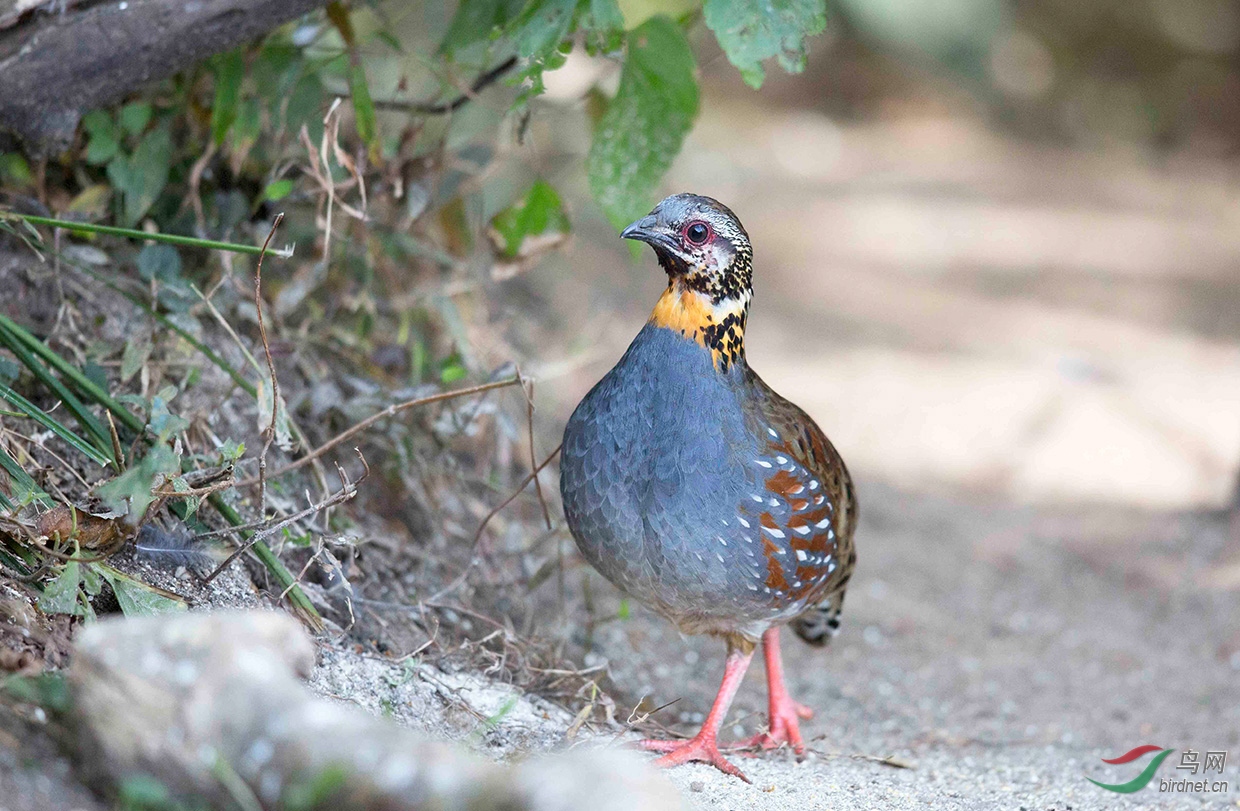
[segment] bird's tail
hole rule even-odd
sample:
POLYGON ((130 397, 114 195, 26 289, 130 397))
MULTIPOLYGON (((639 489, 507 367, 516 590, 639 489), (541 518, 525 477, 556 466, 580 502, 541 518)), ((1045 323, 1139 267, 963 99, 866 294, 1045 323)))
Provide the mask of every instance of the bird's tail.
POLYGON ((800 638, 809 644, 818 647, 824 646, 838 633, 845 591, 842 587, 818 604, 793 620, 791 624, 793 630, 800 638))

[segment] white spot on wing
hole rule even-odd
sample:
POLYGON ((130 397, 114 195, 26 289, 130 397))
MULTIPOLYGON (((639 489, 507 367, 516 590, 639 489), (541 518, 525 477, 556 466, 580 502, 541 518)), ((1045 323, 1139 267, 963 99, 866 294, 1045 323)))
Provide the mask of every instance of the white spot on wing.
POLYGON ((773 528, 765 526, 763 526, 762 529, 767 532, 774 537, 783 539, 785 537, 785 533, 778 529, 773 528))
POLYGON ((768 469, 772 468, 772 464, 764 460, 758 459, 760 460, 755 460, 756 464, 768 469))
POLYGON ((796 553, 797 559, 802 562, 806 561, 807 555, 805 551, 797 548, 796 553))

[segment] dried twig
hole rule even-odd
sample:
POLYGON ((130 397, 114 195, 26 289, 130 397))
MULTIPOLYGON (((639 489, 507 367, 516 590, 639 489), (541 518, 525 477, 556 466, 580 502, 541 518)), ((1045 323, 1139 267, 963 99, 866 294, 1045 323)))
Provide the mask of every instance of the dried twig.
POLYGON ((401 110, 424 115, 440 115, 452 112, 474 99, 481 91, 498 80, 517 64, 517 58, 513 56, 482 74, 472 83, 467 91, 448 102, 420 102, 396 100, 375 100, 372 104, 378 109, 401 110))
MULTIPOLYGON (((380 420, 391 417, 400 412, 410 408, 515 385, 519 383, 519 377, 512 378, 413 399, 391 405, 363 420, 329 440, 306 455, 288 464, 272 473, 272 477, 278 477, 299 468, 321 456, 335 447, 351 439, 380 420)), ((238 481, 237 487, 248 487, 258 483, 258 477, 238 481)))
POLYGON ((267 453, 276 436, 280 397, 279 385, 272 354, 269 344, 263 314, 261 287, 261 270, 266 251, 272 237, 283 220, 283 212, 277 214, 264 243, 256 265, 254 284, 254 299, 260 336, 269 369, 272 391, 272 409, 270 425, 264 432, 264 443, 260 454, 258 479, 259 491, 259 516, 265 515, 267 453))
POLYGON ((358 486, 368 477, 370 470, 368 463, 359 449, 355 450, 365 469, 356 482, 351 482, 341 467, 337 465, 337 471, 342 483, 341 489, 324 500, 294 514, 281 519, 258 531, 224 561, 204 580, 204 584, 210 583, 235 560, 261 540, 308 516, 320 512, 325 509, 350 500, 356 496, 358 486))
POLYGON ((537 476, 539 472, 551 462, 560 452, 562 448, 562 443, 527 475, 509 496, 486 515, 480 524, 472 540, 469 552, 469 557, 463 570, 453 581, 430 598, 427 602, 431 604, 436 604, 444 597, 463 585, 472 567, 473 559, 483 532, 493 517, 514 501, 537 476))

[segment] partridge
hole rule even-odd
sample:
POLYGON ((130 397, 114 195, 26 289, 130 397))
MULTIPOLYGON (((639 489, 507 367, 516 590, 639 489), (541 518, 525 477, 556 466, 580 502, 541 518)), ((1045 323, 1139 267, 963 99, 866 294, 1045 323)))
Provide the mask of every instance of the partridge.
POLYGON ((584 558, 614 585, 674 623, 685 634, 712 634, 727 643, 723 682, 700 732, 688 741, 648 740, 640 745, 661 754, 660 766, 700 760, 747 781, 743 773, 720 753, 717 734, 760 640, 763 646, 769 694, 767 731, 738 744, 736 748, 790 746, 799 754, 805 749, 798 722, 813 712, 792 700, 785 686, 780 651, 780 627, 786 624, 811 645, 824 645, 837 631, 846 587, 856 562, 853 534, 859 512, 850 476, 838 452, 806 412, 774 392, 745 362, 744 338, 752 289, 752 248, 747 233, 733 211, 710 197, 679 193, 660 202, 649 215, 626 227, 620 236, 650 244, 669 280, 648 321, 615 367, 583 398, 565 427, 560 488, 568 525, 584 558))

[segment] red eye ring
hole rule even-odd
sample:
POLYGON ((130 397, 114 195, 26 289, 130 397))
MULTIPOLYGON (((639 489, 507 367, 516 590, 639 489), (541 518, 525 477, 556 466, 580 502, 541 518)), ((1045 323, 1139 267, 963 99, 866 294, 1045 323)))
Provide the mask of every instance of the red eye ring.
POLYGON ((682 233, 687 242, 695 246, 699 246, 703 245, 709 241, 714 234, 709 224, 703 221, 697 220, 689 223, 685 226, 682 233))

